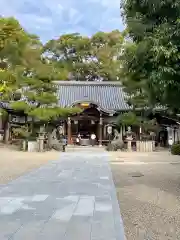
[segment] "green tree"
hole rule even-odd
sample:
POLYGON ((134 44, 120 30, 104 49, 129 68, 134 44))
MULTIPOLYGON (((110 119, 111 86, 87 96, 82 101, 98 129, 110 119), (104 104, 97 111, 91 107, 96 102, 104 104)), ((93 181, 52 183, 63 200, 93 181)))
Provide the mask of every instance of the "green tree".
POLYGON ((13 59, 17 56, 12 56, 11 52, 13 51, 15 55, 18 55, 20 52, 20 46, 23 46, 26 41, 28 36, 27 34, 16 19, 12 18, 2 18, 1 16, 0 21, 0 58, 3 59, 7 59, 8 57, 8 60, 13 59))
POLYGON ((55 68, 57 73, 59 72, 59 78, 57 79, 67 80, 71 79, 80 81, 109 80, 116 80, 119 74, 120 68, 120 62, 118 58, 121 53, 124 38, 122 33, 118 31, 114 31, 110 33, 99 32, 90 38, 82 36, 76 33, 72 34, 62 35, 59 39, 50 41, 45 45, 44 50, 48 59, 53 64, 55 68))
POLYGON ((122 82, 124 86, 124 90, 127 94, 126 99, 130 106, 135 110, 139 109, 143 110, 148 109, 153 109, 156 104, 157 104, 158 100, 158 96, 155 91, 154 93, 154 88, 151 88, 149 84, 148 83, 147 78, 145 74, 146 68, 142 66, 144 57, 146 57, 146 55, 142 52, 138 52, 138 48, 136 43, 135 43, 130 42, 126 43, 124 51, 122 56, 121 57, 122 68, 121 75, 121 82, 122 82))
POLYGON ((56 80, 56 72, 54 71, 54 67, 52 63, 46 62, 42 57, 42 45, 38 42, 34 40, 34 36, 28 43, 28 48, 25 48, 23 54, 23 62, 16 73, 18 77, 18 81, 16 83, 18 88, 21 92, 22 97, 22 101, 12 101, 11 105, 13 109, 25 111, 24 112, 28 115, 38 119, 46 122, 57 118, 60 116, 65 116, 74 113, 80 110, 73 108, 75 109, 67 108, 62 108, 58 106, 57 91, 56 87, 53 80, 56 80))
POLYGON ((127 79, 135 84, 138 83, 142 92, 148 95, 148 104, 153 105, 160 104, 167 107, 175 112, 179 111, 180 94, 179 96, 180 86, 179 78, 180 73, 179 68, 179 61, 180 57, 179 53, 180 47, 179 43, 180 33, 179 28, 180 20, 180 4, 178 0, 152 1, 154 0, 146 1, 142 1, 134 0, 136 1, 124 0, 121 7, 124 20, 128 28, 129 36, 132 42, 130 48, 129 45, 125 51, 124 60, 124 69, 127 79), (129 55, 129 58, 125 58, 129 55))
POLYGON ((15 90, 16 80, 15 72, 11 70, 18 64, 19 64, 22 59, 21 55, 23 47, 25 42, 27 42, 27 36, 26 32, 22 29, 18 21, 13 18, 0 18, 0 88, 1 98, 7 98, 7 96, 15 90))
POLYGON ((63 80, 67 80, 71 77, 78 80, 83 80, 86 71, 88 71, 88 68, 84 68, 87 66, 86 61, 90 58, 91 54, 91 46, 90 39, 86 37, 82 37, 81 35, 77 33, 72 33, 74 34, 68 34, 60 36, 59 39, 55 40, 50 40, 44 47, 44 52, 45 52, 48 59, 54 66, 55 70, 57 74, 57 79, 63 80))
POLYGON ((134 112, 127 112, 129 113, 125 113, 118 116, 117 121, 117 125, 128 126, 140 126, 141 122, 141 118, 137 116, 134 112))
POLYGON ((43 53, 44 49, 42 44, 37 36, 27 33, 14 18, 0 18, 0 40, 1 44, 0 53, 0 100, 4 100, 9 102, 12 109, 24 112, 27 115, 46 123, 61 116, 65 116, 81 111, 76 108, 63 108, 59 107, 56 91, 57 91, 53 81, 56 80, 57 73, 52 62, 49 62, 44 58, 43 53))
POLYGON ((109 33, 99 32, 92 36, 91 40, 92 44, 92 49, 95 67, 95 71, 96 77, 101 79, 104 81, 117 81, 121 70, 121 63, 120 59, 119 59, 122 53, 124 41, 124 37, 123 33, 122 33, 117 30, 115 30, 109 33))

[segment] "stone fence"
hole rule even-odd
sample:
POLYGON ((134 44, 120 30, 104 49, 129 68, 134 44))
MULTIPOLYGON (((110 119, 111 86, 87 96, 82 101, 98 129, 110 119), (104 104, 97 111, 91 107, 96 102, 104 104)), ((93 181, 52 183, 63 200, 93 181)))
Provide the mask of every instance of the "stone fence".
MULTIPOLYGON (((136 141, 136 144, 135 151, 140 152, 151 152, 155 151, 155 141, 136 141)), ((127 149, 129 152, 133 151, 132 142, 133 141, 128 141, 127 147, 128 145, 127 149)))

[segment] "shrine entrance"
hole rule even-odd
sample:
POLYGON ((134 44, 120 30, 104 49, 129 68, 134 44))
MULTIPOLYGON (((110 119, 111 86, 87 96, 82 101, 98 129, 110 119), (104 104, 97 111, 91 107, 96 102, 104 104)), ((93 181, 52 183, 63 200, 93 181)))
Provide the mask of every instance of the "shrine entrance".
POLYGON ((91 137, 89 136, 94 133, 97 137, 98 133, 98 121, 96 121, 88 119, 82 119, 78 121, 77 131, 79 135, 80 134, 82 136, 87 136, 91 137))
POLYGON ((67 133, 68 137, 68 144, 70 141, 70 134, 71 136, 71 143, 76 143, 76 140, 79 135, 81 140, 81 142, 80 140, 81 145, 91 145, 91 134, 95 134, 96 136, 96 144, 102 145, 102 114, 100 110, 98 109, 97 105, 90 103, 86 103, 80 104, 80 103, 75 106, 83 108, 83 111, 79 114, 71 118, 71 120, 69 117, 67 133))

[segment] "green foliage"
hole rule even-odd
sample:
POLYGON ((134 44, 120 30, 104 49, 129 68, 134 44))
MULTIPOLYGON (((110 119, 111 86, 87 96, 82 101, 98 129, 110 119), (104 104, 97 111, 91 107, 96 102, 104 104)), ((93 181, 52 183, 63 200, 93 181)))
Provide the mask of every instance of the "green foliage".
MULTIPOLYGON (((44 49, 42 44, 37 36, 28 34, 14 18, 0 18, 0 28, 1 32, 0 37, 0 43, 2 43, 2 50, 0 47, 0 99, 3 100, 10 101, 11 108, 17 111, 21 111, 34 118, 45 122, 56 119, 60 116, 66 116, 74 113, 80 110, 76 109, 62 108, 58 107, 58 103, 54 81, 57 77, 59 73, 53 62, 48 61, 44 56, 43 58, 44 49), (20 100, 22 96, 24 100, 20 100)), ((65 43, 64 41, 62 46, 63 48, 65 43)), ((65 74, 64 70, 63 74, 65 74)))
POLYGON ((144 120, 142 123, 142 126, 143 130, 147 133, 153 132, 157 132, 158 130, 158 125, 156 119, 149 120, 145 119, 144 120))
POLYGON ((68 116, 82 111, 77 108, 59 108, 56 93, 56 88, 54 84, 54 80, 67 80, 71 79, 78 80, 86 80, 90 81, 95 80, 117 80, 120 70, 119 66, 120 64, 119 56, 121 53, 124 41, 124 34, 117 30, 109 33, 99 32, 91 37, 85 37, 77 33, 61 35, 57 40, 52 40, 43 46, 38 37, 28 33, 24 30, 17 20, 13 18, 0 18, 0 95, 0 100, 5 100, 9 102, 12 109, 24 112, 29 116, 44 122, 48 122, 61 116, 68 116))
POLYGON ((117 123, 118 125, 129 126, 140 126, 141 122, 141 121, 140 117, 136 117, 138 116, 133 112, 130 112, 126 113, 119 115, 117 119, 117 123))
POLYGON ((12 49, 17 49, 18 44, 19 46, 25 41, 26 41, 27 34, 25 32, 22 28, 17 20, 13 18, 2 18, 1 16, 0 21, 0 57, 6 51, 8 51, 9 54, 12 49), (8 49, 9 48, 11 49, 8 49))
POLYGON ((25 111, 23 112, 28 113, 29 112, 31 108, 28 103, 27 103, 24 101, 16 101, 11 103, 10 102, 10 107, 15 110, 18 111, 25 111))
POLYGON ((42 121, 49 121, 55 119, 57 119, 59 117, 66 117, 73 114, 81 112, 81 109, 77 108, 63 108, 57 107, 45 108, 41 107, 43 108, 35 108, 30 111, 29 115, 36 118, 41 120, 42 121))
POLYGON ((148 118, 141 116, 137 116, 139 115, 134 112, 130 112, 122 114, 117 117, 117 125, 119 126, 123 125, 121 126, 141 127, 142 133, 146 134, 150 134, 152 132, 156 133, 158 129, 158 125, 156 119, 149 120, 148 118))
POLYGON ((15 137, 18 137, 24 139, 28 139, 30 137, 31 133, 28 128, 27 126, 23 126, 18 128, 13 128, 13 133, 15 137))
POLYGON ((146 74, 148 69, 148 66, 144 65, 143 61, 146 61, 145 58, 148 58, 147 53, 143 52, 142 47, 142 46, 138 48, 138 45, 135 43, 128 43, 125 47, 125 49, 122 57, 122 72, 121 74, 122 82, 124 86, 124 90, 126 91, 127 95, 127 100, 130 106, 131 106, 135 109, 139 109, 144 110, 146 109, 155 107, 158 102, 159 102, 158 97, 158 89, 156 89, 153 85, 152 87, 152 82, 148 82, 146 74))
POLYGON ((180 155, 180 144, 178 143, 176 143, 172 145, 171 150, 171 154, 174 155, 180 155))
POLYGON ((0 99, 5 100, 13 100, 13 92, 15 92, 22 87, 23 77, 31 67, 37 66, 37 54, 40 60, 40 51, 39 53, 41 43, 37 40, 39 39, 33 35, 29 35, 20 25, 18 21, 13 18, 0 18, 0 44, 1 42, 0 51, 0 93, 1 91, 0 99), (34 65, 32 66, 31 61, 34 65))
POLYGON ((132 86, 131 96, 139 92, 145 96, 145 106, 147 101, 149 106, 154 106, 158 104, 166 106, 176 112, 180 109, 180 103, 180 84, 179 80, 180 76, 179 66, 180 56, 180 47, 179 43, 180 33, 179 27, 180 21, 180 2, 176 0, 155 1, 123 0, 121 7, 123 17, 128 29, 130 42, 125 49, 123 57, 123 72, 126 78, 126 82, 132 86))
POLYGON ((119 69, 120 62, 117 58, 122 50, 122 47, 124 40, 123 34, 116 30, 110 33, 99 32, 90 38, 88 37, 84 37, 77 33, 71 34, 67 34, 62 36, 58 39, 49 41, 44 47, 44 51, 45 51, 49 61, 52 63, 57 74, 59 71, 58 79, 67 80, 71 80, 86 81, 84 80, 93 81, 99 79, 103 79, 104 81, 111 80, 116 80, 119 75, 120 67, 119 69))
POLYGON ((2 119, 2 120, 6 120, 7 119, 7 115, 8 115, 6 111, 4 109, 0 109, 0 115, 2 119))
POLYGON ((14 72, 9 69, 8 70, 6 69, 1 69, 0 67, 0 99, 9 100, 10 100, 12 96, 12 92, 16 91, 17 90, 16 81, 16 77, 14 73, 14 72))

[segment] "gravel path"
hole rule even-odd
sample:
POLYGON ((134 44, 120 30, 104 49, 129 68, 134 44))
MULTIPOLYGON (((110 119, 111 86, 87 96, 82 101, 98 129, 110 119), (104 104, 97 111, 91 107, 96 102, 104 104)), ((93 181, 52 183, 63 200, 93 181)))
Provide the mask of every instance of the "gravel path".
POLYGON ((2 148, 0 148, 0 184, 3 184, 7 183, 12 180, 27 172, 31 171, 33 169, 37 168, 51 160, 55 160, 59 158, 59 153, 57 152, 36 153, 20 152, 2 148))
POLYGON ((146 239, 151 240, 176 240, 180 239, 180 157, 169 156, 169 153, 145 154, 140 154, 139 156, 135 153, 127 154, 123 153, 118 155, 114 156, 114 161, 112 158, 111 165, 112 171, 116 188, 122 216, 124 224, 127 240, 142 240, 146 239))

